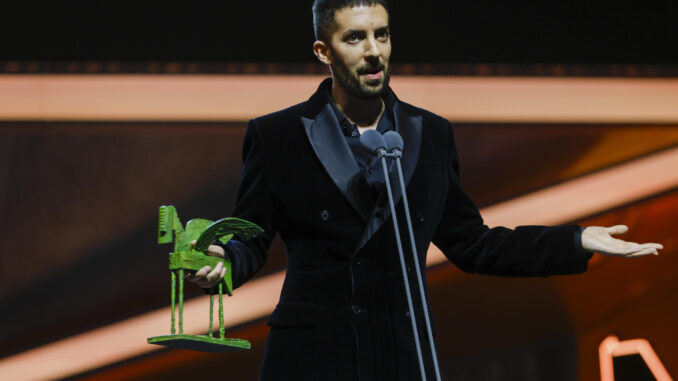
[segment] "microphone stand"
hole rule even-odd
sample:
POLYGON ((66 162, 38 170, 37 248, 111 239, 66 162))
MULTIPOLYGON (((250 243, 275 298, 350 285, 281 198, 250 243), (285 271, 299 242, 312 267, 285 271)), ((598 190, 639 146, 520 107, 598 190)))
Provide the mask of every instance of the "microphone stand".
MULTIPOLYGON (((426 381, 426 377, 421 347, 415 317, 411 293, 403 252, 394 203, 386 161, 386 157, 394 155, 388 153, 382 148, 377 151, 377 156, 381 159, 388 196, 391 213, 393 222, 400 262, 407 299, 411 324, 414 336, 421 376, 422 381, 426 381)), ((428 312, 426 309, 425 314, 428 324, 428 312)), ((417 266, 417 272, 419 267, 415 257, 415 263, 417 266)), ((430 333, 430 322, 428 328, 430 333)), ((437 361, 433 361, 436 363, 437 370, 437 361)), ((438 374, 438 381, 440 379, 438 374)))
MULTIPOLYGON (((428 307, 425 295, 419 262, 410 215, 409 208, 403 176, 400 157, 402 156, 402 152, 399 150, 393 150, 391 155, 395 156, 397 171, 399 179, 408 229, 414 263, 418 282, 419 290, 427 331, 429 343, 437 381, 441 380, 440 372, 437 358, 437 354, 433 338, 429 314, 428 313, 428 307)), ((394 220, 395 222, 395 213, 393 215, 394 220)), ((394 213, 393 207, 391 212, 394 213)))
POLYGON ((428 310, 419 263, 406 193, 401 163, 403 140, 397 132, 389 131, 383 136, 375 130, 367 130, 361 136, 360 141, 364 147, 381 161, 394 228, 408 306, 411 325, 415 342, 422 381, 426 381, 425 369, 418 331, 409 283, 395 207, 395 203, 391 189, 390 178, 385 158, 394 158, 396 162, 397 172, 399 179, 412 251, 418 283, 419 290, 432 358, 436 375, 436 380, 440 381, 441 379, 428 310))

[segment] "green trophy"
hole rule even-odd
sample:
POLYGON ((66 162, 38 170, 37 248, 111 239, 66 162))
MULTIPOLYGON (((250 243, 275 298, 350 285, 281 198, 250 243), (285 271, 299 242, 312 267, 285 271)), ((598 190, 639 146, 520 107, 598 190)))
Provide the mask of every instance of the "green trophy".
POLYGON ((250 349, 251 345, 247 340, 225 337, 223 302, 223 292, 233 295, 231 262, 226 259, 206 255, 209 245, 218 240, 224 244, 234 237, 241 241, 247 241, 262 233, 262 229, 253 223, 233 217, 221 219, 215 222, 203 219, 193 219, 188 221, 184 230, 174 206, 161 206, 159 212, 158 244, 174 243, 174 251, 169 254, 169 269, 171 273, 171 335, 149 337, 147 343, 162 345, 174 348, 195 350, 214 353, 237 350, 250 349), (210 299, 209 316, 209 335, 189 335, 183 333, 184 271, 198 271, 205 266, 215 267, 220 261, 227 270, 225 277, 220 283, 209 290, 210 299), (213 336, 213 313, 215 292, 219 298, 219 337, 213 336), (175 310, 177 297, 178 299, 178 334, 176 329, 175 310), (192 240, 196 240, 195 246, 191 247, 192 240))

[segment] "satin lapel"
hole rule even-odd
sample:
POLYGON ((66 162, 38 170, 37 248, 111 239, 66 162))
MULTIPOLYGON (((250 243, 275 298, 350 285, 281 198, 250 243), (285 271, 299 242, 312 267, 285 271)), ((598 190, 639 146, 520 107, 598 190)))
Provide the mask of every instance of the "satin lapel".
MULTIPOLYGON (((396 129, 402 137, 404 142, 403 155, 401 162, 405 186, 407 187, 414 173, 419 157, 421 147, 422 125, 422 116, 412 116, 408 115, 400 109, 398 102, 394 107, 394 114, 396 121, 396 129)), ((392 184, 396 184, 393 188, 394 203, 397 204, 402 195, 400 186, 395 177, 396 170, 394 164, 393 174, 394 174, 392 184)))
POLYGON ((356 177, 361 175, 360 170, 346 141, 339 128, 338 122, 329 102, 321 110, 314 119, 301 117, 309 140, 317 156, 327 172, 362 220, 366 223, 370 212, 361 206, 360 195, 356 194, 356 188, 351 186, 356 177))
MULTIPOLYGON (((406 188, 414 173, 418 160, 421 147, 422 121, 421 116, 411 116, 405 113, 400 107, 399 103, 396 102, 393 109, 395 118, 396 130, 402 137, 404 142, 403 155, 401 162, 405 186, 406 188)), ((359 252, 362 248, 388 218, 391 214, 386 187, 384 187, 377 200, 375 207, 370 215, 367 225, 360 242, 353 254, 359 252)), ((402 196, 395 163, 393 162, 389 167, 390 182, 396 208, 402 196)))

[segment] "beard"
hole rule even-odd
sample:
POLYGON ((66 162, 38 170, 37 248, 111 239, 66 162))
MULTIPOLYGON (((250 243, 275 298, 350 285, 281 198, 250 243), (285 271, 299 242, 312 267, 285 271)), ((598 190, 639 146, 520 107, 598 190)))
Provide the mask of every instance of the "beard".
POLYGON ((360 67, 354 72, 349 69, 341 60, 334 56, 333 63, 333 69, 334 77, 345 91, 353 96, 362 99, 372 99, 382 97, 388 87, 390 76, 388 65, 381 63, 373 65, 365 65, 360 67), (361 82, 360 74, 366 70, 374 67, 383 69, 381 78, 374 80, 368 80, 361 82))

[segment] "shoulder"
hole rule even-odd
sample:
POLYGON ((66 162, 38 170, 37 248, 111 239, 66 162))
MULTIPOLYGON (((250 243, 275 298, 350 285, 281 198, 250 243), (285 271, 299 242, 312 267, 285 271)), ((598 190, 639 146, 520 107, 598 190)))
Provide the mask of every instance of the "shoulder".
POLYGON ((306 101, 283 109, 251 119, 247 126, 247 134, 254 134, 259 137, 262 141, 279 141, 282 139, 289 139, 294 133, 294 131, 300 130, 301 118, 306 107, 306 101))
POLYGON ((267 129, 293 125, 297 125, 301 123, 301 118, 307 114, 316 114, 326 102, 323 95, 328 92, 331 85, 331 80, 326 78, 319 86, 315 93, 313 93, 309 99, 281 110, 270 113, 253 119, 253 123, 267 129))
POLYGON ((445 118, 432 112, 399 100, 398 106, 402 112, 410 117, 421 118, 421 127, 420 132, 422 151, 420 154, 428 157, 430 161, 441 161, 446 162, 451 155, 456 158, 457 154, 453 128, 450 122, 445 118))
POLYGON ((421 117, 422 132, 423 138, 432 142, 447 142, 453 135, 453 131, 451 123, 443 117, 425 109, 418 107, 402 101, 399 101, 399 106, 402 112, 411 117, 421 117))
POLYGON ((450 128, 450 122, 443 117, 432 112, 427 110, 399 100, 399 106, 407 115, 414 116, 418 116, 422 118, 422 123, 426 125, 431 125, 436 127, 445 128, 450 128))
POLYGON ((255 118, 250 122, 257 126, 257 128, 266 130, 271 128, 287 126, 295 123, 299 123, 301 117, 306 106, 307 102, 301 102, 301 103, 261 116, 255 118))
POLYGON ((278 150, 286 152, 293 147, 297 147, 306 140, 305 130, 301 119, 306 108, 306 101, 301 103, 264 115, 251 119, 248 123, 245 133, 243 147, 243 152, 246 152, 253 145, 261 146, 264 150, 268 151, 268 155, 276 155, 278 150))

